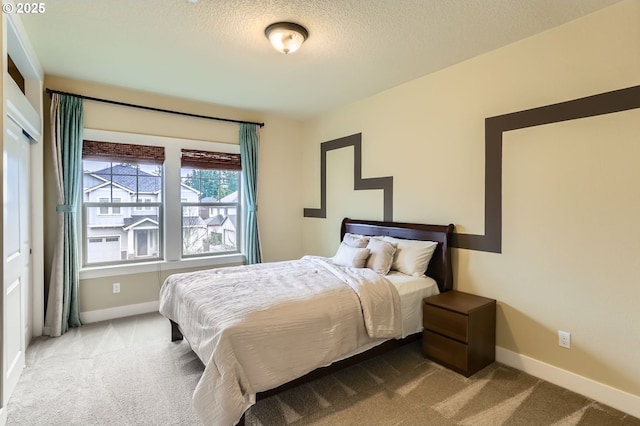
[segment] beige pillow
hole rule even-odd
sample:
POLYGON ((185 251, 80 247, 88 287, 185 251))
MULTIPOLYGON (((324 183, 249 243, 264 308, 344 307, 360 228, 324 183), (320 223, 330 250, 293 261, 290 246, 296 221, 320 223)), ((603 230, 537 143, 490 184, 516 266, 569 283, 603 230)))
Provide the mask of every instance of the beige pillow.
POLYGON ((393 262, 395 253, 397 249, 396 244, 386 241, 379 237, 374 237, 369 240, 367 247, 371 251, 365 265, 367 268, 371 269, 380 274, 384 275, 388 274, 393 262))
POLYGON ((365 248, 369 241, 369 237, 367 236, 356 234, 349 233, 345 233, 343 238, 343 242, 348 245, 352 247, 361 248, 365 248))
POLYGON ((359 268, 363 268, 370 253, 370 250, 367 248, 360 248, 352 247, 343 242, 338 249, 337 253, 333 258, 333 262, 339 265, 359 268))
POLYGON ((437 246, 437 242, 416 240, 408 240, 385 236, 382 238, 386 241, 397 244, 397 248, 391 268, 407 275, 417 276, 421 276, 425 274, 429 261, 430 261, 437 246))

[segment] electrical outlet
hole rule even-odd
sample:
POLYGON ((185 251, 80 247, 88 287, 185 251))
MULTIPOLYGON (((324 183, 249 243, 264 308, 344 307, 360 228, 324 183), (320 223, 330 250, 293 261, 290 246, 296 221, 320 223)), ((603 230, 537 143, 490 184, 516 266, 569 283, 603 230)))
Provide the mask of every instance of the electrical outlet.
POLYGON ((120 291, 120 283, 113 283, 113 293, 119 293, 120 291))
POLYGON ((559 340, 558 342, 559 346, 569 349, 570 349, 571 345, 571 334, 568 332, 559 330, 558 332, 558 336, 559 340))

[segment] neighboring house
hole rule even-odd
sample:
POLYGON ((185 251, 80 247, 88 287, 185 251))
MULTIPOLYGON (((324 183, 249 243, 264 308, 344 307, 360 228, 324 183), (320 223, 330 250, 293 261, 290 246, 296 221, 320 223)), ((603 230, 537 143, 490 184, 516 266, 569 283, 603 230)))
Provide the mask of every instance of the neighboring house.
MULTIPOLYGON (((85 263, 107 262, 131 259, 158 258, 161 250, 159 242, 159 207, 152 205, 143 205, 162 202, 162 180, 161 176, 148 173, 126 164, 120 164, 98 170, 84 172, 84 202, 99 203, 140 203, 136 206, 115 206, 111 204, 100 207, 89 207, 84 211, 87 234, 87 246, 85 263)), ((184 244, 203 245, 198 235, 206 235, 207 229, 206 224, 197 214, 197 209, 187 208, 183 220, 191 238, 184 244), (193 212, 195 216, 189 216, 193 212)), ((199 202, 199 192, 189 186, 181 184, 181 200, 185 202, 199 202)))
MULTIPOLYGON (((232 215, 237 215, 236 206, 205 206, 200 208, 200 216, 204 219, 211 218, 215 216, 220 215, 226 217, 232 215)), ((201 203, 238 203, 238 191, 235 191, 218 200, 213 197, 205 197, 201 199, 201 203)))
MULTIPOLYGON (((209 238, 209 243, 214 246, 219 246, 223 250, 236 249, 237 209, 235 206, 204 206, 200 208, 200 215, 205 221, 209 238)), ((203 198, 200 202, 234 203, 238 203, 238 191, 235 191, 218 200, 212 197, 203 198)))
POLYGON ((236 245, 236 227, 237 217, 235 214, 226 216, 219 214, 205 220, 207 227, 210 240, 213 245, 222 245, 223 247, 235 249, 236 245))

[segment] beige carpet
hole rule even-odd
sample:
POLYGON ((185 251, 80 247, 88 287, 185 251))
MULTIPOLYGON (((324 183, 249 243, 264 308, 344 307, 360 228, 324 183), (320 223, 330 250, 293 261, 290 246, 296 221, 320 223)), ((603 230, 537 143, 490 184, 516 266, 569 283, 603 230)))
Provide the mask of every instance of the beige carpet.
MULTIPOLYGON (((321 379, 258 402, 247 414, 246 425, 560 425, 640 425, 640 420, 500 364, 494 364, 468 379, 423 358, 418 344, 413 344, 321 379)), ((27 353, 27 366, 8 405, 8 425, 199 425, 191 404, 191 395, 204 368, 185 342, 170 343, 168 322, 157 313, 128 318, 89 325, 71 331, 61 338, 40 338, 33 341, 27 353)))

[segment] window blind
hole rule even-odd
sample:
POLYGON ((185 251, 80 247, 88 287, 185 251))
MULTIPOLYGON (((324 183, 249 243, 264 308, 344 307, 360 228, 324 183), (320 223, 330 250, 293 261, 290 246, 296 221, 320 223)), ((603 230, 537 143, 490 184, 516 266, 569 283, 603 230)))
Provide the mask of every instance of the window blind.
POLYGON ((236 171, 241 171, 242 170, 240 158, 240 154, 215 152, 195 150, 186 149, 182 149, 181 154, 181 163, 182 167, 190 167, 198 169, 238 170, 236 171))
POLYGON ((82 153, 83 159, 98 161, 121 162, 126 162, 146 164, 155 164, 160 165, 164 163, 165 157, 164 147, 106 142, 84 140, 83 143, 82 153))

